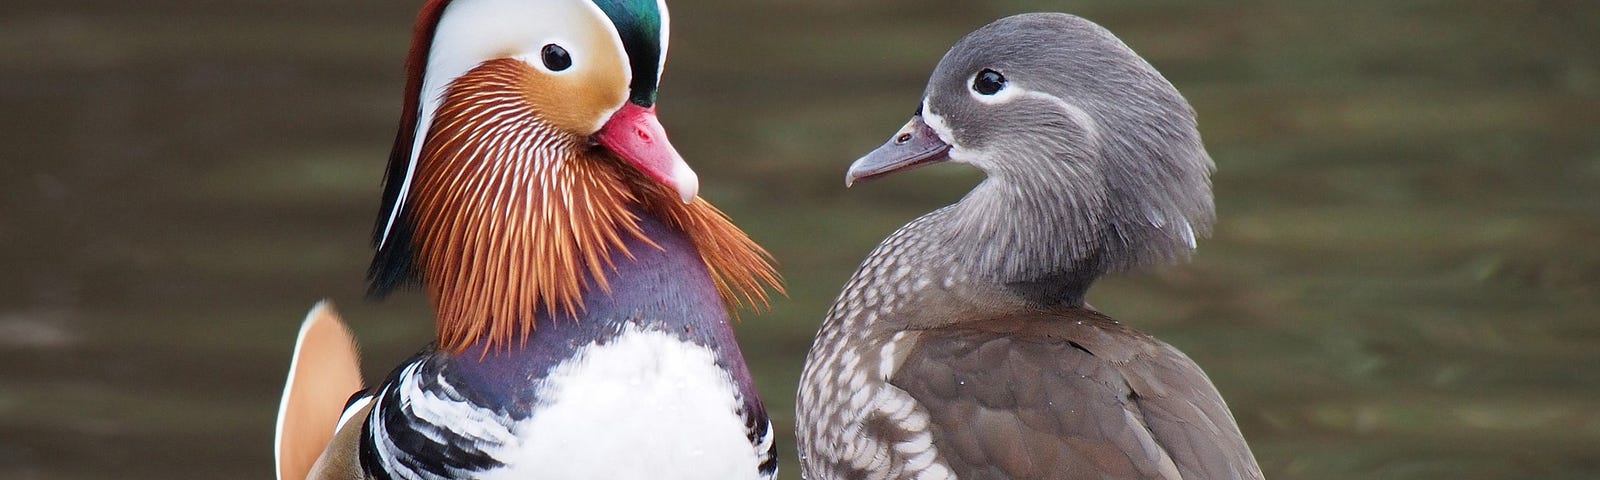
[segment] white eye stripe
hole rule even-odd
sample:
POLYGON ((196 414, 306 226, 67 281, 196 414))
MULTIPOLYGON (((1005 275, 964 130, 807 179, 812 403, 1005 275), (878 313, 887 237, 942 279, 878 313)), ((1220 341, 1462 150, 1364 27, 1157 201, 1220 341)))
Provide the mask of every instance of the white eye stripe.
MULTIPOLYGON (((583 62, 602 56, 608 47, 625 57, 623 44, 613 35, 605 45, 579 41, 594 28, 614 28, 605 13, 593 1, 531 2, 524 0, 456 0, 446 6, 436 27, 423 75, 412 147, 399 191, 387 216, 378 248, 385 247, 407 202, 419 157, 433 117, 450 82, 486 60, 505 57, 508 50, 521 52, 509 56, 543 72, 558 74, 578 71, 583 62), (541 49, 552 42, 567 51, 573 65, 562 71, 553 71, 546 67, 541 57, 541 49)), ((632 70, 624 69, 623 75, 630 75, 632 70)))

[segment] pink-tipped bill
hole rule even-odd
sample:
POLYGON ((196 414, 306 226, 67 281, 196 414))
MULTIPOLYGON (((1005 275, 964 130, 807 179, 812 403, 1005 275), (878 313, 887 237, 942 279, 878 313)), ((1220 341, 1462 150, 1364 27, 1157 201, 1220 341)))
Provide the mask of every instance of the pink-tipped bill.
POLYGON ((651 178, 675 190, 684 204, 691 203, 698 193, 698 177, 670 143, 656 115, 655 107, 646 108, 628 101, 616 111, 593 137, 597 142, 651 178))

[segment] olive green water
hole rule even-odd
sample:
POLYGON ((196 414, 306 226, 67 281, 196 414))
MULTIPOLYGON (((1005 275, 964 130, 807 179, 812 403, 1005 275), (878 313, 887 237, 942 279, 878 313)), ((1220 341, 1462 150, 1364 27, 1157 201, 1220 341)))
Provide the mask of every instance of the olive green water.
MULTIPOLYGON (((1211 373, 1271 478, 1600 478, 1600 86, 1600 5, 1583 1, 1240 2, 1204 7, 1166 0, 1071 2, 679 0, 673 3, 672 48, 660 108, 673 141, 703 176, 703 192, 777 255, 791 294, 738 328, 779 432, 792 431, 792 393, 810 336, 838 287, 875 241, 913 216, 957 199, 978 177, 959 166, 940 166, 844 190, 841 173, 851 159, 881 142, 911 114, 927 72, 956 37, 1000 15, 1031 10, 1073 11, 1105 24, 1162 70, 1193 102, 1213 158, 1220 222, 1191 265, 1105 280, 1090 295, 1096 306, 1185 350, 1211 373)), ((361 300, 368 239, 402 89, 400 69, 416 2, 243 0, 226 2, 10 0, 0 19, 0 462, 0 479, 270 478, 270 429, 294 331, 305 309, 324 295, 337 300, 363 341, 371 378, 428 340, 428 308, 416 293, 375 305, 361 300)), ((799 478, 790 440, 783 438, 785 478, 799 478)))

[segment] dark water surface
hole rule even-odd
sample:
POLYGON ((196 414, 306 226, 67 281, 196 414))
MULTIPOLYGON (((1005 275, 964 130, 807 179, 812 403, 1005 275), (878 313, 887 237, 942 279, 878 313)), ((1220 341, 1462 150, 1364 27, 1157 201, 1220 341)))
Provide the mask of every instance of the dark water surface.
MULTIPOLYGON (((780 432, 791 432, 792 395, 803 353, 830 298, 873 243, 911 217, 958 198, 978 177, 970 170, 946 165, 843 190, 846 163, 886 138, 911 113, 929 69, 958 36, 1003 14, 1032 10, 1075 11, 1111 28, 1161 69, 1194 102, 1213 158, 1220 222, 1192 265, 1108 280, 1091 292, 1091 303, 1186 350, 1212 374, 1271 478, 1600 478, 1600 78, 1600 4, 1584 1, 1233 2, 1209 7, 1168 0, 1072 2, 679 0, 673 3, 672 48, 660 109, 675 143, 702 175, 704 192, 777 255, 792 292, 765 315, 748 315, 738 329, 780 432)), ((319 297, 335 298, 359 333, 373 378, 427 341, 429 314, 419 294, 371 305, 361 299, 369 233, 400 99, 402 59, 417 2, 244 0, 223 2, 64 0, 8 0, 0 19, 0 445, 0 479, 270 478, 270 430, 293 333, 302 314, 319 297)), ((784 476, 798 478, 787 437, 784 476)))

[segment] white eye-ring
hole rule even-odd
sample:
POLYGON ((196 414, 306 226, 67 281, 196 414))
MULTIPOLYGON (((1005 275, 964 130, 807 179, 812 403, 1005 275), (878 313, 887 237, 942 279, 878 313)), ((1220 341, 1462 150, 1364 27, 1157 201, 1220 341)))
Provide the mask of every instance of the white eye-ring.
POLYGON ((975 93, 986 96, 994 96, 1006 87, 1007 80, 1002 74, 994 70, 986 68, 975 74, 970 89, 975 93))
POLYGON ((969 93, 977 100, 986 104, 999 104, 1007 102, 1026 90, 1007 79, 1003 74, 993 69, 985 68, 975 74, 968 86, 969 93))

